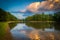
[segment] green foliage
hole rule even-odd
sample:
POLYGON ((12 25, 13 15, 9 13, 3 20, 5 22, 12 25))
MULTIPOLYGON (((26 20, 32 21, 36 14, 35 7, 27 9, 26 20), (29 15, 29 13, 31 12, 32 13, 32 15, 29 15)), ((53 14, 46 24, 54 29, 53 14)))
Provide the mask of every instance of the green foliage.
POLYGON ((2 37, 5 33, 5 28, 7 25, 7 23, 5 22, 0 22, 0 37, 2 34, 2 37), (1 34, 1 32, 2 32, 2 33, 1 34))
POLYGON ((17 24, 16 22, 11 22, 13 23, 9 23, 9 25, 10 29, 14 28, 17 24))
POLYGON ((4 39, 2 38, 4 37, 6 33, 6 29, 8 28, 6 28, 8 24, 5 22, 0 22, 0 39, 4 39))
POLYGON ((54 24, 54 28, 57 30, 60 30, 60 22, 55 22, 54 24))
POLYGON ((52 22, 26 22, 26 24, 28 27, 32 27, 37 29, 41 29, 42 27, 42 29, 47 28, 52 28, 53 24, 52 22))
POLYGON ((12 40, 12 37, 10 33, 10 29, 8 23, 9 22, 0 22, 0 40, 12 40))
POLYGON ((43 14, 36 14, 32 16, 27 17, 25 20, 28 21, 52 21, 53 19, 52 15, 50 13, 49 15, 47 14, 41 13, 43 14))
POLYGON ((60 22, 60 12, 56 12, 58 13, 55 13, 53 17, 54 21, 59 22, 60 22))
POLYGON ((60 12, 56 12, 58 13, 54 13, 53 20, 55 21, 54 26, 56 30, 60 30, 60 12))
POLYGON ((19 20, 17 18, 10 13, 5 11, 4 10, 0 8, 0 21, 12 21, 19 20))

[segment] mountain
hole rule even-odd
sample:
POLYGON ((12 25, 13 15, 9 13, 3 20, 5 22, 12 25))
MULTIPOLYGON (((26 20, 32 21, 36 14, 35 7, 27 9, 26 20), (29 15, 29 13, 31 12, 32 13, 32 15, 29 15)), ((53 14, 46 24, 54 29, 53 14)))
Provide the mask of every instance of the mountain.
POLYGON ((10 13, 5 11, 4 10, 0 8, 0 21, 14 21, 18 19, 10 13))

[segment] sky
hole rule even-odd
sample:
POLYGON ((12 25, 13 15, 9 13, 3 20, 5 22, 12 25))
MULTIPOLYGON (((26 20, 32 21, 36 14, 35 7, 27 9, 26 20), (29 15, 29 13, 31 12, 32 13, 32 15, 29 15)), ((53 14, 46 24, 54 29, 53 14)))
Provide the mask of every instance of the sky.
POLYGON ((27 17, 28 16, 34 15, 34 13, 41 13, 46 11, 48 14, 49 10, 51 14, 53 10, 54 13, 54 11, 59 10, 60 10, 60 1, 58 0, 0 0, 0 8, 1 8, 9 12, 11 12, 11 14, 15 16, 19 19, 23 19, 27 17))
MULTIPOLYGON (((43 0, 0 0, 0 8, 1 8, 7 11, 11 12, 12 11, 13 12, 22 10, 26 9, 26 7, 30 4, 34 2, 38 2, 43 0)), ((20 19, 22 19, 29 15, 30 14, 26 14, 26 15, 23 13, 12 13, 13 15, 20 19), (25 16, 24 17, 24 15, 25 15, 25 16)))

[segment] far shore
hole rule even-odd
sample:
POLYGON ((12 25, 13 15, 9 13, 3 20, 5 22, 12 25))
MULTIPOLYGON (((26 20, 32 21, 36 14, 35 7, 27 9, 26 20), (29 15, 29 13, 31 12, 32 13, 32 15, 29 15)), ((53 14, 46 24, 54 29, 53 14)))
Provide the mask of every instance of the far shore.
POLYGON ((30 22, 56 22, 54 21, 27 21, 30 22))
MULTIPOLYGON (((18 22, 56 22, 54 21, 7 21, 7 23, 11 23, 18 22)), ((4 22, 3 21, 3 23, 4 23, 4 22)))

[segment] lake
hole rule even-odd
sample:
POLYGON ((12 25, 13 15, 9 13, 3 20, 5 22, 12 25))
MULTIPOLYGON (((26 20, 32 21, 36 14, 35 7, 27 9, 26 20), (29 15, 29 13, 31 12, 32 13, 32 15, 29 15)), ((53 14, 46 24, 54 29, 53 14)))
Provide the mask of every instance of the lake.
POLYGON ((12 27, 10 31, 13 38, 13 40, 60 40, 60 29, 59 24, 50 22, 28 22, 26 23, 10 23, 11 28, 12 27), (13 28, 13 26, 14 26, 14 27, 13 28))

